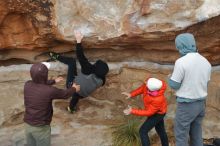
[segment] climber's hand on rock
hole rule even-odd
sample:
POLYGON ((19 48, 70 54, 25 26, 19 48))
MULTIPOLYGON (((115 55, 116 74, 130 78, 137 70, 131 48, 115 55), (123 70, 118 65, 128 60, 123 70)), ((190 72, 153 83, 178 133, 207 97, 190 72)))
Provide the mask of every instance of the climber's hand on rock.
POLYGON ((79 31, 74 31, 74 33, 77 43, 81 43, 81 42, 83 38, 83 36, 81 32, 79 31))

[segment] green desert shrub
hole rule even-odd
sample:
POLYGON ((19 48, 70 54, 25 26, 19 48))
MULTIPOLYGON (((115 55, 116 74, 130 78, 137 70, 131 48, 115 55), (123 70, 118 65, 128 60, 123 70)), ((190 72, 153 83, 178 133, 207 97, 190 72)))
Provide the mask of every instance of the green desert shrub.
POLYGON ((112 135, 113 137, 113 146, 141 146, 140 138, 139 133, 139 128, 141 123, 141 118, 133 117, 134 116, 129 116, 129 118, 125 119, 124 122, 121 123, 112 127, 113 129, 112 135))

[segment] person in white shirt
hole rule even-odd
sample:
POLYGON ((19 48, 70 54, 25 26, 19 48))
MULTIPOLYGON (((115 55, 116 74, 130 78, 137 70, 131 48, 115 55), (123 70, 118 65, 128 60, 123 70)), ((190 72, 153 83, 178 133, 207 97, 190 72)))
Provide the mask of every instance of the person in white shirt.
POLYGON ((177 107, 175 119, 175 123, 174 130, 176 142, 176 146, 187 146, 189 145, 188 141, 190 140, 190 146, 203 146, 202 132, 202 128, 201 124, 205 114, 205 101, 207 94, 208 83, 210 79, 211 73, 211 64, 202 55, 198 53, 195 40, 193 35, 189 33, 184 33, 177 36, 175 40, 176 47, 178 50, 181 56, 180 58, 176 60, 173 72, 169 80, 169 86, 176 90, 177 103, 177 107))

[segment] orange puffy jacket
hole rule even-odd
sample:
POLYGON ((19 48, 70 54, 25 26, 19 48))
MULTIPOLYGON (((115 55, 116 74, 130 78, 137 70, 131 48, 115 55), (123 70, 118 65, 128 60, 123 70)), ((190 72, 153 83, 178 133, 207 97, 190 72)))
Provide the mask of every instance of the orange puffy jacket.
POLYGON ((143 94, 143 100, 145 108, 146 109, 134 109, 133 107, 131 113, 135 115, 143 116, 147 116, 149 117, 155 114, 165 114, 167 111, 167 103, 166 99, 164 95, 164 93, 166 89, 166 84, 163 80, 162 82, 162 86, 160 90, 158 91, 158 95, 156 96, 152 96, 148 94, 148 89, 145 83, 141 86, 135 90, 130 93, 132 98, 138 95, 143 94))

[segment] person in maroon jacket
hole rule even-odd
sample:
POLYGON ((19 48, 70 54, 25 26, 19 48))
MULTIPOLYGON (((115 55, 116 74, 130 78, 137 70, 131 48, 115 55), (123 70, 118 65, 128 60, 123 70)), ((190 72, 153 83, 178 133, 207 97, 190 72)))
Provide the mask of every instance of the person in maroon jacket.
POLYGON ((30 146, 50 146, 51 142, 50 138, 51 136, 51 129, 50 124, 52 120, 53 112, 53 108, 52 103, 53 99, 66 99, 72 95, 74 93, 79 91, 81 86, 74 84, 69 88, 65 89, 65 90, 54 87, 52 85, 59 82, 63 80, 63 78, 59 77, 54 80, 48 80, 48 70, 47 66, 43 63, 35 63, 37 64, 33 64, 30 70, 30 73, 32 80, 27 81, 24 86, 24 101, 25 111, 24 116, 25 128, 25 132, 27 140, 27 145, 30 146))

